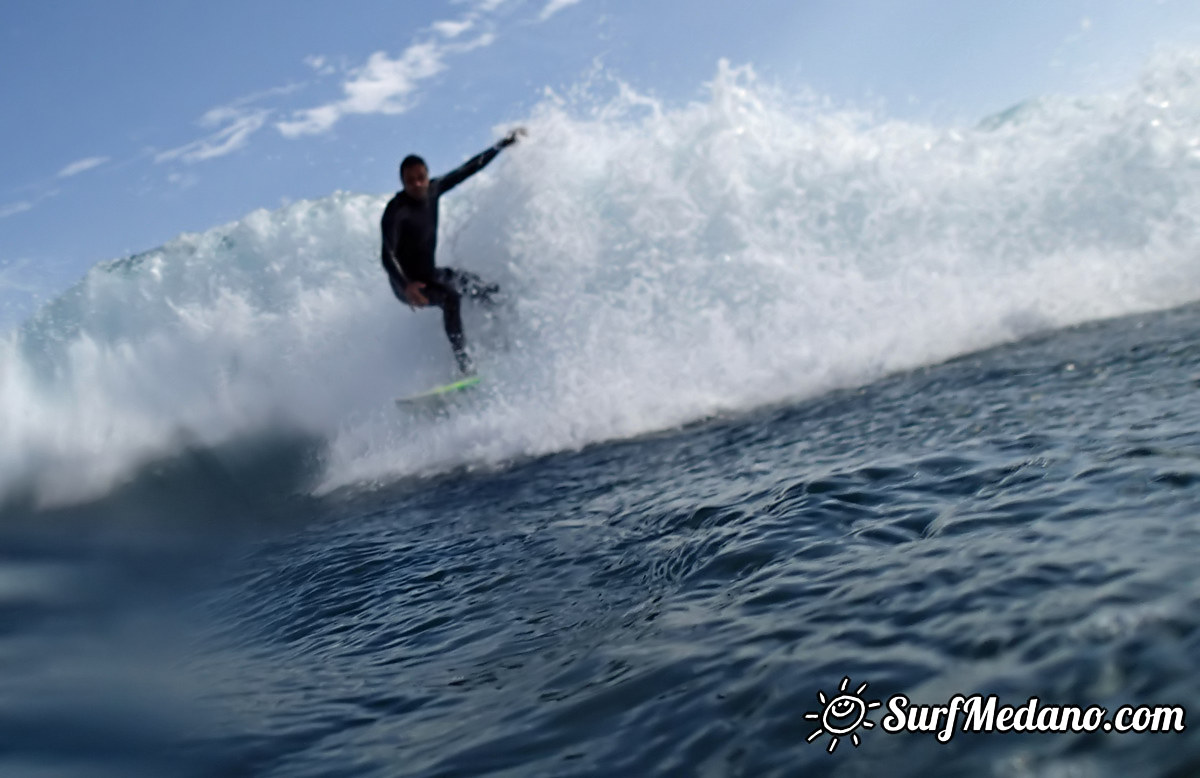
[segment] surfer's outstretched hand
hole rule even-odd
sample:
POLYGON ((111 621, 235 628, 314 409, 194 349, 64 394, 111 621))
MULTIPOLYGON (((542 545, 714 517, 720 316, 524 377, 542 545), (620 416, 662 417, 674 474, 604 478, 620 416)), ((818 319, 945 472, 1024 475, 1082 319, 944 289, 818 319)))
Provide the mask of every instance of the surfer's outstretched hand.
POLYGON ((514 144, 521 138, 527 136, 527 130, 523 127, 518 127, 509 132, 502 140, 500 143, 501 148, 507 147, 514 144))
POLYGON ((429 302, 422 291, 425 285, 423 282, 411 281, 405 286, 404 291, 407 303, 414 308, 425 307, 429 302))

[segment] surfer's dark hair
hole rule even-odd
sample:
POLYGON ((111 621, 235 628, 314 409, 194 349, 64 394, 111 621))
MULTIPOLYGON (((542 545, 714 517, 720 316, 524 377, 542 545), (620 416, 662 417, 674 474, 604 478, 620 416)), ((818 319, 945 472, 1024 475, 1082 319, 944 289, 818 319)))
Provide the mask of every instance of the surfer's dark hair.
POLYGON ((406 170, 417 165, 424 167, 428 167, 424 160, 419 156, 412 154, 406 156, 400 164, 399 173, 402 180, 406 170))

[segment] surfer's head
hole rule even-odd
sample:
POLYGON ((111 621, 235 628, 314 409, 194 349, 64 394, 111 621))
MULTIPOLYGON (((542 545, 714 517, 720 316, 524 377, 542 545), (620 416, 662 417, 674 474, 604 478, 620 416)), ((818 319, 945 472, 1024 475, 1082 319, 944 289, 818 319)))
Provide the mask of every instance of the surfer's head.
POLYGON ((429 178, 427 165, 421 157, 414 155, 408 155, 400 164, 400 176, 404 191, 409 196, 419 200, 424 200, 428 192, 429 178))

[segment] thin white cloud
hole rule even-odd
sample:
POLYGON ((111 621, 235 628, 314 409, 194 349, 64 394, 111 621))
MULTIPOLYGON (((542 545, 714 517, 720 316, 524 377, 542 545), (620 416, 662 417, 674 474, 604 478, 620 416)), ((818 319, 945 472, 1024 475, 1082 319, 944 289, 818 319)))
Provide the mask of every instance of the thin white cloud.
POLYGON ((102 165, 110 161, 110 157, 105 156, 103 157, 92 157, 81 159, 66 166, 57 173, 57 178, 65 178, 74 176, 102 165))
POLYGON ((47 189, 28 199, 4 205, 0 205, 0 219, 8 218, 31 210, 45 200, 55 197, 60 193, 60 189, 47 189))
MULTIPOLYGON (((287 116, 274 121, 275 128, 287 139, 326 133, 347 115, 396 115, 410 110, 416 102, 421 84, 447 70, 450 58, 493 44, 497 38, 493 32, 483 31, 468 40, 460 40, 464 35, 488 24, 488 16, 510 0, 476 0, 460 18, 435 21, 423 32, 426 39, 413 43, 395 59, 381 51, 373 53, 362 67, 350 70, 342 85, 342 97, 322 105, 293 111, 287 116)), ((253 94, 209 111, 201 120, 200 125, 219 128, 209 135, 182 146, 156 153, 155 162, 181 161, 192 163, 224 156, 246 146, 251 137, 277 116, 278 109, 251 109, 249 105, 260 100, 296 91, 304 85, 294 84, 253 94)), ((346 65, 336 66, 324 55, 310 55, 302 61, 320 77, 347 71, 346 65)), ((580 0, 550 0, 550 6, 542 14, 547 15, 580 0)))
MULTIPOLYGON (((487 22, 486 17, 508 0, 478 0, 461 18, 435 21, 424 31, 433 38, 414 43, 394 59, 384 52, 374 52, 362 67, 350 71, 349 78, 342 84, 343 98, 319 106, 292 112, 289 117, 275 123, 276 129, 288 139, 328 132, 343 118, 349 115, 396 115, 410 110, 415 103, 421 84, 446 70, 451 57, 490 45, 497 39, 494 33, 485 31, 466 41, 458 41, 462 36, 487 22)), ((304 60, 315 70, 322 73, 328 65, 324 57, 313 56, 304 60)))
POLYGON ((549 0, 539 16, 539 21, 545 21, 558 12, 568 7, 581 2, 581 0, 549 0))
POLYGON ((17 214, 31 210, 34 206, 34 203, 29 201, 21 201, 5 205, 0 207, 0 219, 8 218, 17 214))
POLYGON ((431 26, 434 31, 449 39, 453 39, 470 30, 475 25, 475 20, 472 15, 460 20, 449 20, 434 22, 431 26))
POLYGON ((325 56, 313 55, 305 58, 303 61, 319 75, 330 75, 336 72, 337 69, 331 64, 325 56))
POLYGON ((412 46, 397 60, 392 60, 380 51, 372 55, 367 64, 353 79, 342 86, 347 96, 340 104, 346 113, 399 113, 407 108, 404 98, 416 89, 418 83, 435 75, 445 69, 444 56, 445 50, 433 44, 426 43, 412 46))
POLYGON ((276 122, 276 127, 281 134, 288 138, 294 138, 306 135, 322 133, 330 129, 340 120, 342 113, 336 105, 326 105, 294 113, 291 121, 276 122))
POLYGON ((191 174, 174 172, 167 176, 167 181, 181 190, 185 190, 194 186, 198 183, 199 179, 195 176, 191 174))
POLYGON ((399 58, 391 59, 383 51, 372 54, 365 65, 352 73, 351 78, 342 85, 344 96, 341 100, 294 113, 290 119, 276 124, 277 129, 287 138, 323 133, 329 130, 344 116, 352 114, 398 114, 407 111, 412 105, 411 97, 421 83, 446 69, 445 58, 454 48, 429 42, 411 45, 399 58))
POLYGON ((157 163, 178 160, 188 163, 194 163, 227 155, 245 146, 252 135, 263 127, 271 115, 271 111, 266 109, 245 110, 231 105, 211 109, 201 120, 201 126, 216 127, 222 125, 219 129, 205 137, 179 147, 158 153, 154 158, 157 163))
MULTIPOLYGON (((156 153, 153 160, 158 163, 178 160, 187 163, 194 163, 224 156, 245 147, 252 136, 266 125, 276 109, 253 107, 257 103, 290 94, 304 88, 304 83, 293 83, 263 90, 243 96, 226 105, 211 109, 202 116, 198 123, 202 127, 215 129, 208 135, 178 147, 156 153)), ((320 64, 325 65, 323 58, 308 58, 322 60, 320 64)))
POLYGON ((476 49, 492 45, 496 40, 496 35, 490 32, 481 34, 474 39, 463 43, 455 47, 455 53, 464 53, 476 49))
MULTIPOLYGON (((239 98, 228 105, 229 108, 241 108, 264 100, 270 98, 291 94, 304 88, 306 84, 300 83, 292 83, 281 86, 265 89, 239 98)), ((328 67, 329 72, 333 72, 333 66, 328 67)))

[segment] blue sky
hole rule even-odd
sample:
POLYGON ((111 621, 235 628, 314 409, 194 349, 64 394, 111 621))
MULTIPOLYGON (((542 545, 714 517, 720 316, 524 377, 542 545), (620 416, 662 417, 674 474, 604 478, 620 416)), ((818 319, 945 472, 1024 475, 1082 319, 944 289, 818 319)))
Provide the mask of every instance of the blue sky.
POLYGON ((205 230, 256 209, 344 190, 384 194, 397 188, 396 162, 411 150, 425 155, 437 173, 493 141, 497 127, 517 122, 551 89, 562 90, 582 81, 597 63, 635 88, 673 103, 700 98, 720 59, 753 66, 762 79, 789 89, 810 88, 839 102, 879 106, 887 115, 941 123, 970 123, 1039 93, 1090 92, 1128 82, 1158 45, 1200 46, 1200 4, 1184 0, 625 0, 445 0, 438 1, 192 0, 10 0, 0 5, 0 80, 5 101, 0 130, 0 327, 10 326, 98 262, 152 248, 182 232, 205 230))

